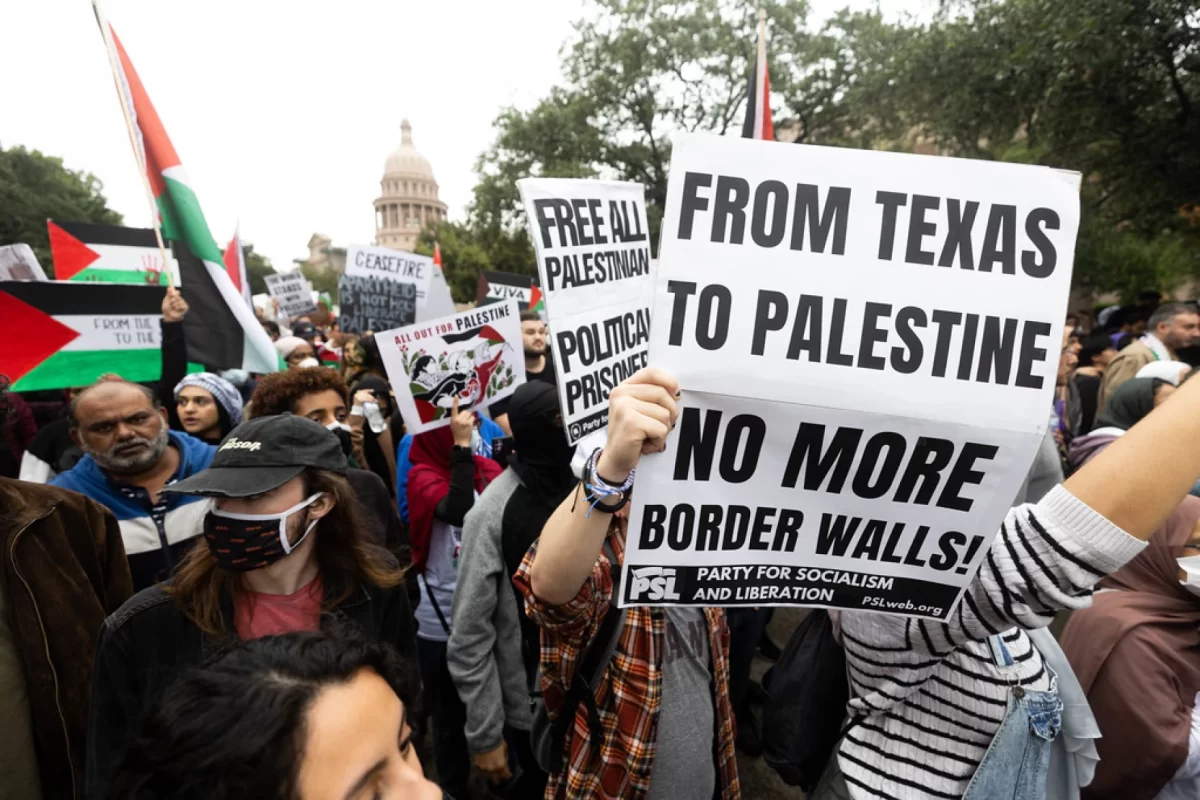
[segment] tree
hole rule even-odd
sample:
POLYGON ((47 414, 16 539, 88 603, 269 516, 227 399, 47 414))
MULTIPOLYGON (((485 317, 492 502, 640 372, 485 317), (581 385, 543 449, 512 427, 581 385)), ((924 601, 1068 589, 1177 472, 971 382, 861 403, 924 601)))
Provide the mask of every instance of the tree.
MULTIPOLYGON (((497 139, 476 165, 480 176, 469 217, 470 226, 489 245, 497 232, 523 230, 523 216, 514 182, 521 177, 597 177, 641 182, 645 186, 651 241, 656 248, 666 194, 671 135, 680 131, 732 132, 741 121, 755 45, 758 8, 766 8, 772 28, 797 41, 808 11, 806 0, 593 0, 594 15, 577 22, 575 40, 566 51, 563 64, 565 80, 529 112, 508 108, 496 119, 497 139)), ((791 56, 780 54, 784 64, 791 56)))
POLYGON ((38 151, 16 146, 6 150, 0 147, 0 245, 24 242, 30 246, 48 275, 54 275, 46 221, 51 219, 120 225, 123 217, 107 207, 100 180, 90 173, 66 168, 60 158, 47 156, 38 151))
POLYGON ((243 256, 245 261, 247 277, 252 294, 268 293, 265 281, 265 276, 277 274, 269 259, 254 251, 254 244, 245 244, 243 248, 243 256))
POLYGON ((454 300, 459 303, 473 302, 476 298, 476 290, 479 271, 486 269, 496 269, 489 261, 487 252, 474 238, 468 226, 451 222, 428 225, 421 232, 414 250, 418 253, 432 257, 435 241, 440 249, 444 275, 454 300))
POLYGON ((1200 119, 1194 106, 1200 99, 1200 3, 1196 0, 1075 0, 944 0, 941 13, 930 24, 885 24, 877 14, 842 14, 832 20, 819 38, 827 57, 805 66, 785 91, 785 111, 801 120, 809 142, 904 148, 914 135, 932 135, 944 154, 1040 164, 1082 172, 1082 221, 1075 282, 1104 290, 1170 289, 1188 275, 1200 274, 1200 228, 1190 211, 1200 199, 1200 119))
POLYGON ((338 283, 340 274, 337 270, 317 267, 304 262, 300 267, 300 271, 310 283, 314 291, 328 294, 336 304, 339 298, 338 283))

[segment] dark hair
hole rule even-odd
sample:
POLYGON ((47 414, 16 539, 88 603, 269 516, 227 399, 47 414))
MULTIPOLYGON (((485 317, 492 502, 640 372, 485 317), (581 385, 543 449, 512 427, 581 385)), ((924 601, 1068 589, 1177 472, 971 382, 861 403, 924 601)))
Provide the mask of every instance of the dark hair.
MULTIPOLYGON (((315 552, 322 583, 324 609, 336 608, 363 584, 386 589, 403 583, 405 572, 390 553, 368 538, 371 529, 365 521, 357 496, 344 477, 335 473, 310 468, 304 472, 306 497, 320 491, 332 497, 335 506, 317 522, 315 552)), ((226 627, 221 606, 223 592, 240 590, 242 576, 219 568, 207 545, 200 544, 191 548, 171 580, 161 586, 183 614, 205 633, 218 638, 233 634, 226 627)))
POLYGON ((330 390, 335 392, 348 404, 348 391, 343 377, 334 369, 325 367, 286 370, 269 374, 260 379, 246 412, 247 420, 293 412, 297 401, 304 396, 330 390))
POLYGON ((1093 358, 1100 355, 1107 350, 1114 347, 1110 334, 1092 334, 1081 341, 1081 348, 1078 355, 1078 361, 1081 366, 1090 366, 1093 358))
POLYGON ((539 313, 530 309, 520 312, 520 322, 542 322, 542 319, 539 313))
POLYGON ((1195 308, 1185 303, 1179 302, 1171 302, 1158 306, 1150 316, 1147 323, 1147 328, 1152 331, 1157 329, 1160 324, 1171 322, 1176 316, 1183 314, 1196 314, 1195 308))
POLYGON ((269 320, 260 321, 262 326, 269 334, 279 337, 281 333, 279 326, 276 322, 269 320))
POLYGON ((335 632, 307 632, 265 637, 237 645, 207 664, 183 673, 146 712, 116 771, 108 795, 115 800, 146 800, 169 797, 178 800, 231 800, 243 798, 290 800, 295 798, 306 738, 308 712, 324 689, 350 682, 359 671, 367 668, 379 675, 408 707, 416 696, 412 670, 388 644, 369 640, 348 628, 335 632))
POLYGON ((132 382, 121 378, 102 378, 96 382, 77 391, 71 399, 68 408, 68 417, 71 428, 78 428, 77 407, 86 394, 95 388, 108 385, 119 384, 135 388, 144 394, 151 404, 152 408, 157 409, 162 408, 156 393, 151 389, 141 384, 132 382))

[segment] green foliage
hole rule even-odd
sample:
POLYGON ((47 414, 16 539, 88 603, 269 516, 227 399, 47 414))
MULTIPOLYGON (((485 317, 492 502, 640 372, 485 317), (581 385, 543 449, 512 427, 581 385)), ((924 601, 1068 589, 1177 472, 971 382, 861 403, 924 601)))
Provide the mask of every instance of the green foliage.
POLYGON ((299 267, 301 272, 309 281, 314 290, 323 293, 328 293, 335 304, 339 302, 338 284, 339 273, 334 270, 318 268, 308 264, 303 264, 299 267))
POLYGON ((48 276, 54 276, 46 220, 51 219, 120 225, 122 216, 108 208, 102 192, 103 185, 92 173, 67 169, 61 159, 44 155, 39 151, 17 146, 6 150, 0 147, 0 244, 25 243, 31 247, 48 276))
POLYGON ((589 16, 576 24, 576 36, 563 55, 564 83, 527 113, 510 107, 496 119, 497 140, 476 165, 480 176, 469 218, 473 231, 517 230, 524 224, 515 183, 521 177, 594 177, 641 182, 645 186, 652 246, 656 248, 667 185, 671 134, 680 131, 736 132, 740 127, 754 50, 758 8, 765 7, 774 28, 789 36, 798 37, 807 14, 806 0, 591 0, 589 16))
POLYGON ((269 259, 255 251, 252 244, 243 245, 243 256, 245 261, 247 277, 252 294, 267 293, 268 291, 264 280, 267 275, 277 274, 269 259))
POLYGON ((432 256, 435 242, 440 246, 444 273, 453 298, 456 302, 465 303, 475 301, 478 277, 480 270, 495 270, 530 275, 537 275, 536 260, 525 228, 485 227, 481 228, 450 222, 428 225, 420 234, 415 249, 420 254, 432 256))

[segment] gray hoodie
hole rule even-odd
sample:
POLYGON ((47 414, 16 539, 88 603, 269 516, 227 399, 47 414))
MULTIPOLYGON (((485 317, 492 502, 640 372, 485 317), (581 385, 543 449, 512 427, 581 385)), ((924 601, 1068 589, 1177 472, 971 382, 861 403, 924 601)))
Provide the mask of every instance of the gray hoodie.
POLYGON ((462 529, 462 542, 458 563, 458 579, 452 607, 451 631, 447 652, 449 670, 467 713, 465 734, 471 753, 487 753, 500 745, 505 724, 527 732, 532 723, 522 655, 519 612, 509 576, 506 572, 501 541, 503 513, 510 496, 522 484, 510 467, 487 487, 466 516, 462 529))

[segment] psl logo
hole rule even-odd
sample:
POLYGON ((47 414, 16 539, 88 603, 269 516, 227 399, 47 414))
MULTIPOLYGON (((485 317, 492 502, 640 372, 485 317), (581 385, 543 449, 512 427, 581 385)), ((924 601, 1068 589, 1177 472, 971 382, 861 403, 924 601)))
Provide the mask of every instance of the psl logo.
POLYGON ((643 567, 639 568, 631 568, 632 581, 630 595, 630 601, 645 600, 653 601, 668 600, 679 600, 680 596, 675 590, 676 572, 675 568, 653 567, 643 567))

